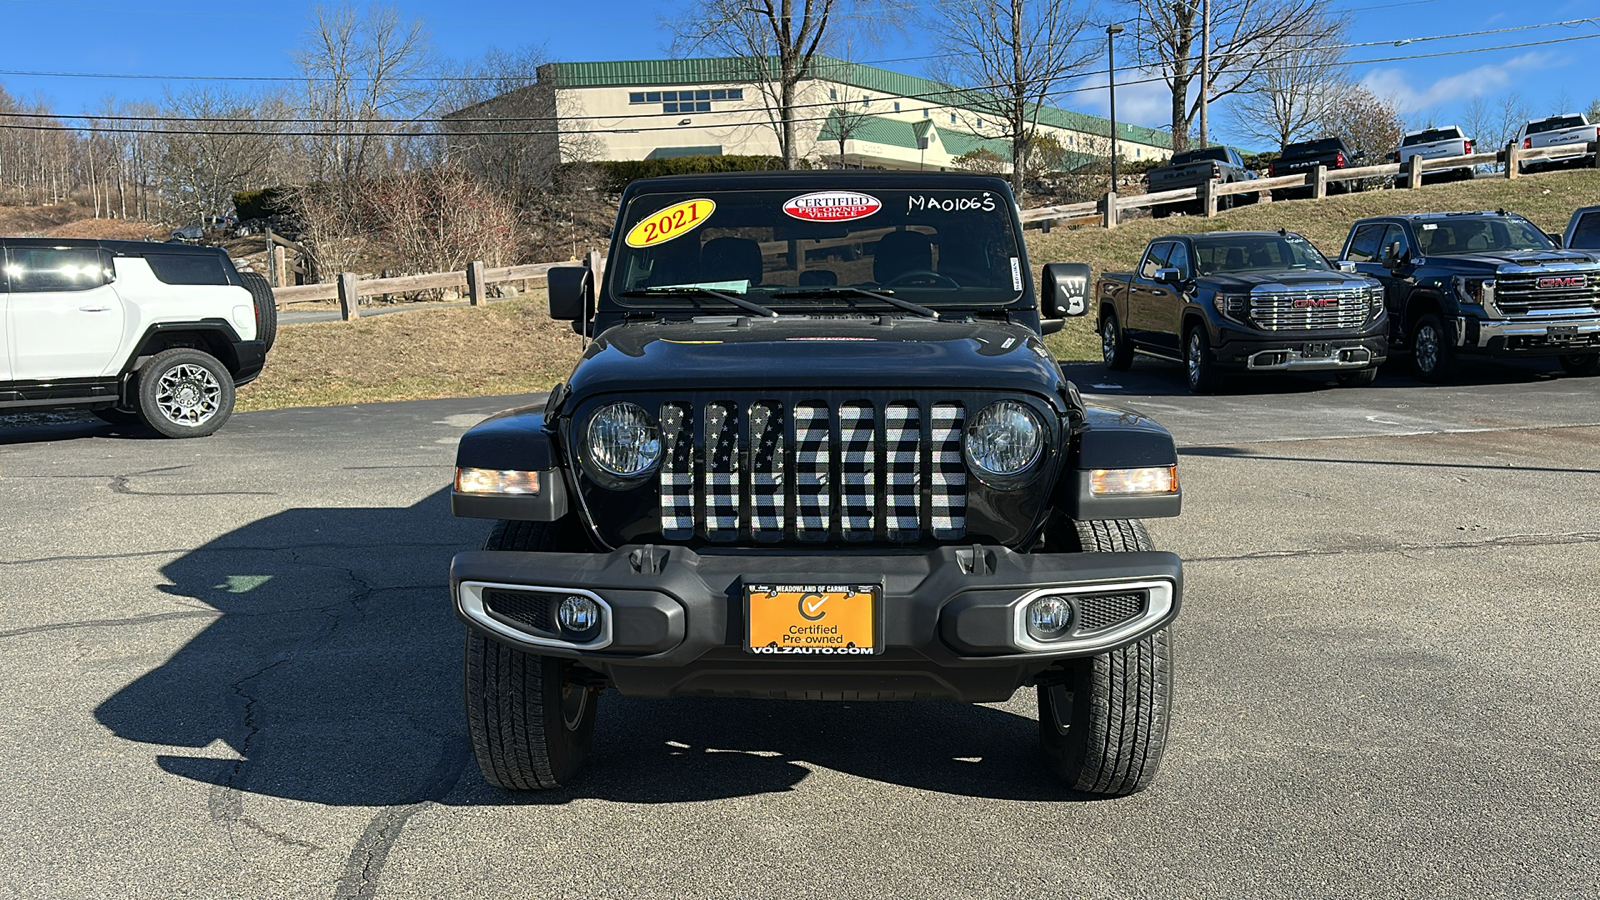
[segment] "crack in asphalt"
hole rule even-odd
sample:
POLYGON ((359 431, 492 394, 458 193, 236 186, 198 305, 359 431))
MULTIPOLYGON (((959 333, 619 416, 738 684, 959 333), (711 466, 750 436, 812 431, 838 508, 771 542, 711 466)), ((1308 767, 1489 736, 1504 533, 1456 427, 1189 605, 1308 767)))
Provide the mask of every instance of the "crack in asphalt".
POLYGON ((178 611, 118 619, 89 620, 77 622, 53 623, 0 632, 0 639, 63 630, 86 628, 126 626, 189 618, 219 618, 224 614, 214 610, 207 611, 194 610, 190 611, 178 611))
POLYGON ((1444 550, 1466 550, 1499 547, 1537 547, 1600 543, 1600 532, 1571 532, 1567 533, 1505 535, 1470 541, 1446 541, 1427 543, 1410 543, 1379 545, 1360 545, 1332 548, 1294 548, 1279 550, 1266 550, 1243 554, 1208 556, 1183 556, 1185 564, 1206 562, 1338 556, 1347 554, 1390 553, 1405 555, 1411 553, 1444 550))
POLYGON ((211 820, 222 826, 228 832, 230 841, 238 852, 234 825, 241 824, 276 841, 313 849, 321 848, 301 842, 249 821, 243 810, 243 789, 240 785, 246 781, 248 763, 252 744, 261 730, 255 719, 258 698, 248 692, 244 685, 292 659, 292 651, 231 684, 232 691, 245 701, 244 724, 246 733, 235 748, 240 758, 234 761, 222 783, 212 787, 208 799, 208 814, 211 820))
POLYGON ((453 790, 465 773, 470 757, 470 748, 464 738, 445 741, 428 786, 418 800, 411 803, 386 807, 373 817, 347 856, 344 872, 334 891, 334 898, 362 900, 375 897, 379 880, 391 850, 409 820, 425 809, 438 804, 453 790))

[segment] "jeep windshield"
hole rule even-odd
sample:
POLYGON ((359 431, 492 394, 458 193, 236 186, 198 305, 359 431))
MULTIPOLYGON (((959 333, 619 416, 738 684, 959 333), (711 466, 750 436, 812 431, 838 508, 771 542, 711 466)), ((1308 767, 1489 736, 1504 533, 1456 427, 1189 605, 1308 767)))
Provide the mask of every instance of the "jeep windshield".
POLYGON ((824 308, 883 310, 888 304, 871 299, 875 293, 933 309, 1008 305, 1022 295, 1025 264, 1009 199, 1002 194, 978 190, 872 188, 868 190, 721 190, 691 193, 648 193, 635 196, 622 211, 618 237, 608 276, 611 295, 624 307, 698 309, 717 302, 711 292, 734 295, 777 311, 824 308))
POLYGON ((1526 250, 1548 251, 1557 249, 1547 236, 1530 223, 1523 219, 1494 217, 1490 218, 1462 218, 1436 222, 1420 222, 1415 225, 1419 245, 1423 254, 1433 256, 1526 250))
POLYGON ((1237 234, 1220 237, 1194 237, 1199 275, 1212 275, 1259 271, 1303 270, 1327 271, 1333 268, 1316 248, 1300 235, 1291 234, 1237 234))

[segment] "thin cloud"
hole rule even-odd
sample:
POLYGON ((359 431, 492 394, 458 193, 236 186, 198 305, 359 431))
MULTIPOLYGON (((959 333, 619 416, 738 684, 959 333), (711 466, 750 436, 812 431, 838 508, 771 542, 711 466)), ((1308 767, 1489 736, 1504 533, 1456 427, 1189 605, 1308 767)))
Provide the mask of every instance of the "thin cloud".
POLYGON ((1418 87, 1412 78, 1399 69, 1391 68, 1373 70, 1361 79, 1361 84, 1379 96, 1392 98, 1403 113, 1423 112, 1442 105, 1476 97, 1498 94, 1526 82, 1521 73, 1533 71, 1546 71, 1566 65, 1570 60, 1552 51, 1533 51, 1513 58, 1502 63, 1488 64, 1441 78, 1425 86, 1418 87))

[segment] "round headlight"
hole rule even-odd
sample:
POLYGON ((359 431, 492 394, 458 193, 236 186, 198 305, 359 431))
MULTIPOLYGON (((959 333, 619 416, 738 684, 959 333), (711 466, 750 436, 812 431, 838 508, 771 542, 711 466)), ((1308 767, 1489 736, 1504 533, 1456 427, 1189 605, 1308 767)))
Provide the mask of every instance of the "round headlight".
POLYGON ((1025 471, 1041 457, 1045 441, 1044 429, 1037 415, 1026 405, 1012 400, 999 400, 983 408, 967 425, 965 447, 969 463, 982 473, 1002 477, 1015 476, 1025 471))
POLYGON ((608 474, 622 478, 633 478, 649 472, 659 463, 661 446, 657 427, 647 412, 638 405, 628 402, 616 402, 601 408, 590 419, 587 431, 588 451, 595 465, 608 474))

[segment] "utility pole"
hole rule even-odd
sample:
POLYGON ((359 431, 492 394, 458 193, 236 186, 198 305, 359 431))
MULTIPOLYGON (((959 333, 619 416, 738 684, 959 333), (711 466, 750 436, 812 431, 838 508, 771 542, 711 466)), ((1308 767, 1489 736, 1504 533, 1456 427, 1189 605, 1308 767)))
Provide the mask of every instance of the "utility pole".
POLYGON ((1202 42, 1201 65, 1200 132, 1200 143, 1202 149, 1209 146, 1208 133, 1210 20, 1209 12, 1210 0, 1202 0, 1202 42))
POLYGON ((1108 72, 1110 133, 1111 191, 1114 195, 1118 191, 1117 172, 1117 129, 1115 109, 1115 70, 1114 37, 1124 31, 1124 27, 1117 24, 1107 25, 1106 31, 1108 38, 1108 72))

